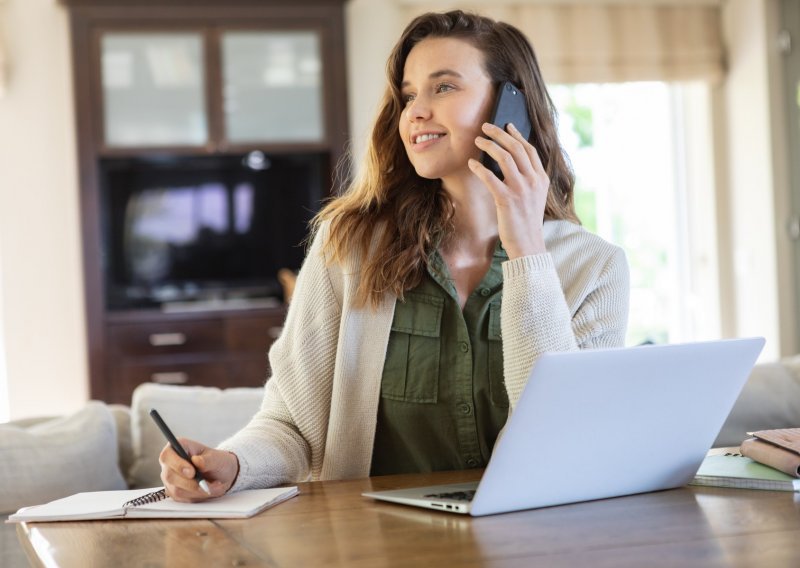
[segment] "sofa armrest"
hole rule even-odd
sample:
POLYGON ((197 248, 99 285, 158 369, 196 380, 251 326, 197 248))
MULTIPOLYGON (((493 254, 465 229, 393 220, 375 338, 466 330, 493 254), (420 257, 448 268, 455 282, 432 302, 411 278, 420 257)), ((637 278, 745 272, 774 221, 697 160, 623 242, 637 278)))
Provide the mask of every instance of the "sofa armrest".
POLYGON ((747 432, 768 429, 796 427, 800 426, 800 355, 775 362, 756 365, 715 442, 713 447, 738 446, 748 437, 747 432))
POLYGON ((133 453, 132 432, 131 425, 132 413, 130 407, 118 404, 109 404, 108 408, 116 424, 117 442, 119 457, 119 468, 126 479, 134 460, 133 453))
POLYGON ((260 407, 264 388, 238 388, 222 389, 211 387, 165 385, 145 383, 137 387, 133 393, 131 409, 131 436, 133 447, 133 462, 128 473, 128 481, 131 487, 149 487, 161 485, 158 456, 167 441, 149 416, 150 408, 156 408, 177 437, 190 438, 212 447, 218 444, 246 425, 260 407))

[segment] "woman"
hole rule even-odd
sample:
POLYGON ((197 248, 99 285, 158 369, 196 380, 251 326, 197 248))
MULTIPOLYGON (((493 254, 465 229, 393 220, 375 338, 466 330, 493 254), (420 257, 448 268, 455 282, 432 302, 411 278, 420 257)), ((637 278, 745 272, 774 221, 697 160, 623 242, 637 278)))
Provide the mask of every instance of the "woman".
POLYGON ((338 479, 390 473, 483 467, 495 440, 516 403, 535 360, 542 352, 618 346, 623 344, 628 308, 628 270, 623 252, 581 228, 572 204, 574 179, 557 139, 554 110, 529 41, 513 26, 457 11, 419 16, 405 30, 387 62, 388 87, 373 130, 363 175, 317 215, 312 246, 301 270, 283 332, 269 353, 273 375, 266 384, 263 405, 249 425, 215 449, 182 439, 193 464, 181 460, 167 445, 161 455, 162 478, 172 498, 189 501, 207 498, 193 478, 196 467, 210 483, 212 496, 233 490, 314 479, 338 479), (533 128, 529 144, 511 124, 506 130, 487 123, 500 82, 512 81, 524 93, 533 128), (503 181, 480 163, 483 151, 500 163, 503 181))

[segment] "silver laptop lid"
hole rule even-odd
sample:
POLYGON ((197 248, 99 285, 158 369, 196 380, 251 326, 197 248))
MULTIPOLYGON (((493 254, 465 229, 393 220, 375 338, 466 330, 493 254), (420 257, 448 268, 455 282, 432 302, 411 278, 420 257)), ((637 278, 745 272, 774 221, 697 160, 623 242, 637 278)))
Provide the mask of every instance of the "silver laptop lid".
POLYGON ((522 395, 497 444, 471 507, 471 515, 483 515, 679 487, 690 481, 728 416, 763 346, 763 337, 693 343, 543 354, 537 361, 522 395))

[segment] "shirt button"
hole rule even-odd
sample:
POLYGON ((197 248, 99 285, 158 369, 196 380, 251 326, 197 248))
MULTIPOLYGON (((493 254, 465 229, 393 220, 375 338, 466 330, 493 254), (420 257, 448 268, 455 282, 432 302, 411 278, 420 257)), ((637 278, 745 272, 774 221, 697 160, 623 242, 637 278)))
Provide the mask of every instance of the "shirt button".
POLYGON ((468 403, 463 403, 459 405, 459 410, 460 410, 462 414, 469 415, 471 412, 471 407, 468 403))
POLYGON ((469 350, 469 345, 465 342, 460 342, 459 346, 461 351, 466 354, 469 350))
POLYGON ((474 458, 469 458, 466 463, 470 467, 475 467, 478 465, 478 461, 474 458))
POLYGON ((490 295, 491 294, 491 290, 487 288, 482 288, 480 291, 481 296, 486 297, 490 295))

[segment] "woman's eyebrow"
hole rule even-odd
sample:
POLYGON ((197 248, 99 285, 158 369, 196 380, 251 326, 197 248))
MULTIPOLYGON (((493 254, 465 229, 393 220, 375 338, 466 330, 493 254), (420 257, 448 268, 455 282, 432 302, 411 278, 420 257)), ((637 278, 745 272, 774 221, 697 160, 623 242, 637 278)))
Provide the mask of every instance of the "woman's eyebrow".
MULTIPOLYGON (((464 77, 458 72, 454 70, 448 69, 442 69, 433 72, 429 74, 428 79, 436 79, 445 76, 452 76, 458 78, 464 77)), ((406 87, 410 85, 410 81, 405 80, 400 85, 401 89, 406 87)))

